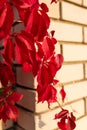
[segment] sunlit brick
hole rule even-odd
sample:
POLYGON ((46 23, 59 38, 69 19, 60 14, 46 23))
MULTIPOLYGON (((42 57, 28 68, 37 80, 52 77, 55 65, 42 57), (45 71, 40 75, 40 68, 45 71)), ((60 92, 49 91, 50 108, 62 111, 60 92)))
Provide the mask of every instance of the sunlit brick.
POLYGON ((70 4, 66 2, 62 2, 62 15, 63 19, 69 20, 75 22, 77 22, 83 24, 87 24, 87 9, 79 7, 75 6, 77 5, 70 4))
POLYGON ((74 81, 73 84, 67 85, 65 85, 65 90, 67 94, 66 98, 66 102, 73 101, 77 99, 79 99, 87 96, 87 81, 84 81, 82 82, 75 83, 74 81))
POLYGON ((86 42, 87 44, 87 27, 84 27, 84 42, 86 42))
POLYGON ((83 79, 83 65, 81 64, 73 64, 71 65, 63 65, 62 67, 58 72, 56 76, 61 82, 70 82, 71 81, 83 79))
MULTIPOLYGON (((79 4, 82 4, 82 0, 68 0, 68 1, 79 4)), ((67 0, 65 0, 65 1, 66 1, 67 0)))
POLYGON ((82 27, 77 25, 70 24, 56 21, 51 21, 50 31, 51 30, 55 30, 55 38, 56 36, 57 40, 69 41, 73 41, 76 42, 74 41, 81 42, 82 42, 82 27))
POLYGON ((76 124, 77 124, 77 126, 75 130, 82 130, 84 127, 84 130, 87 130, 87 124, 86 126, 87 122, 87 116, 84 117, 79 120, 78 120, 76 124))
POLYGON ((87 0, 83 0, 83 5, 86 6, 87 6, 87 0))
POLYGON ((67 61, 81 61, 81 60, 83 61, 87 60, 87 45, 80 45, 76 44, 78 45, 73 44, 75 45, 65 44, 63 46, 63 50, 64 60, 67 61))

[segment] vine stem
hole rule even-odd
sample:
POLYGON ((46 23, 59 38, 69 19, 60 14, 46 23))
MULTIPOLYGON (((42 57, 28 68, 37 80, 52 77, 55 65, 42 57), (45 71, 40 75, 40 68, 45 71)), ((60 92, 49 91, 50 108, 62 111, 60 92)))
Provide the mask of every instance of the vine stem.
POLYGON ((60 108, 63 110, 63 108, 57 99, 57 102, 60 108))

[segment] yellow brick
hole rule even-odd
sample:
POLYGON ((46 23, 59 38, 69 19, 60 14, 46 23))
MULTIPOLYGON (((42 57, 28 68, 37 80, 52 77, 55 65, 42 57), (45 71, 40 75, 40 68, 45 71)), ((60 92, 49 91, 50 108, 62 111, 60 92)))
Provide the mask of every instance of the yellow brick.
MULTIPOLYGON (((35 116, 36 126, 36 130, 49 130, 47 129, 51 130, 55 129, 57 126, 57 122, 54 120, 53 119, 55 114, 59 112, 61 110, 59 109, 54 109, 54 110, 47 112, 46 113, 35 116)), ((64 108, 69 110, 70 112, 74 111, 71 109, 77 110, 75 111, 78 113, 75 113, 76 118, 80 117, 80 116, 84 115, 84 101, 82 100, 77 102, 76 102, 72 104, 65 106, 64 108), (72 108, 71 107, 72 105, 72 108)))
POLYGON ((56 128, 57 128, 57 122, 55 119, 54 121, 54 117, 56 113, 60 112, 60 108, 56 109, 55 109, 51 111, 41 114, 35 116, 35 123, 36 121, 35 126, 36 130, 52 130, 56 128))
MULTIPOLYGON (((87 82, 80 82, 78 83, 74 83, 69 85, 65 85, 65 90, 67 95, 66 96, 65 103, 66 103, 79 99, 87 96, 87 89, 86 85, 87 87, 87 82)), ((38 113, 48 110, 48 107, 46 102, 42 103, 40 103, 36 104, 36 112, 38 113)), ((53 103, 52 105, 51 103, 51 108, 54 108, 59 105, 57 103, 53 103)), ((59 93, 58 96, 58 100, 61 102, 59 98, 59 93)), ((59 89, 57 86, 57 91, 59 91, 59 89)))
POLYGON ((73 112, 74 109, 75 111, 74 116, 75 114, 76 119, 84 115, 84 100, 80 100, 80 101, 75 102, 64 107, 66 109, 70 111, 68 112, 73 112))
POLYGON ((73 45, 67 44, 69 45, 64 44, 66 45, 63 45, 63 50, 64 60, 67 61, 80 61, 83 60, 81 61, 87 60, 87 45, 73 45))
MULTIPOLYGON (((37 92, 30 90, 23 89, 21 88, 17 88, 17 91, 22 94, 23 94, 23 98, 18 104, 23 107, 28 109, 29 110, 33 111, 37 113, 38 113, 49 110, 47 102, 41 103, 43 102, 38 103, 37 100, 37 92)), ((54 104, 50 106, 52 107, 50 108, 57 106, 58 105, 56 102, 54 106, 54 104)))
POLYGON ((62 13, 63 19, 69 20, 75 22, 82 23, 83 24, 87 24, 87 9, 79 7, 75 5, 67 3, 68 2, 63 2, 62 5, 62 13))
POLYGON ((73 41, 82 42, 82 27, 80 26, 75 25, 71 24, 64 23, 55 21, 51 21, 50 31, 51 30, 55 30, 55 36, 58 40, 69 41, 73 41))
POLYGON ((75 130, 83 130, 81 129, 87 130, 87 124, 86 126, 87 122, 87 116, 84 117, 77 121, 76 126, 77 124, 77 126, 75 130))
POLYGON ((49 13, 48 14, 50 17, 59 19, 60 16, 59 11, 59 1, 56 5, 55 3, 51 4, 49 3, 52 1, 48 0, 40 0, 40 3, 46 3, 49 9, 49 13))
POLYGON ((86 6, 87 6, 87 0, 83 0, 83 5, 86 6))
POLYGON ((56 76, 61 82, 67 82, 77 80, 83 79, 83 65, 81 64, 73 64, 71 65, 63 65, 62 67, 58 72, 56 76))
POLYGON ((84 27, 84 42, 86 42, 87 44, 87 27, 84 27))
POLYGON ((55 51, 57 54, 61 53, 61 51, 60 46, 58 41, 55 46, 55 51))
POLYGON ((67 95, 66 96, 66 102, 72 101, 78 99, 82 98, 87 96, 87 81, 82 81, 84 82, 74 83, 73 81, 73 84, 67 85, 65 86, 65 90, 67 95))
POLYGON ((3 130, 2 121, 1 119, 0 122, 0 130, 3 130))

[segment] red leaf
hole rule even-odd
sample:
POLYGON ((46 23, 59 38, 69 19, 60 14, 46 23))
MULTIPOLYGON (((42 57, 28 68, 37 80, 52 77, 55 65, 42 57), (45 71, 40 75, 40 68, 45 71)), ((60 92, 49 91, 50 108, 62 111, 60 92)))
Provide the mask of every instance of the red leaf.
POLYGON ((38 72, 37 79, 39 85, 42 86, 48 86, 48 84, 52 83, 53 79, 52 75, 51 74, 48 70, 48 69, 49 68, 44 65, 42 65, 42 66, 38 72))
POLYGON ((40 7, 41 7, 43 11, 48 12, 49 10, 46 4, 45 3, 41 3, 40 7))
POLYGON ((6 109, 6 114, 9 119, 16 121, 16 120, 18 117, 18 110, 16 106, 9 104, 7 104, 5 105, 6 109))
POLYGON ((32 72, 32 65, 27 62, 24 62, 23 64, 23 68, 24 72, 29 73, 31 70, 32 72))
POLYGON ((57 54, 55 57, 54 61, 56 64, 57 69, 58 71, 61 67, 63 63, 64 59, 64 58, 61 54, 57 54))
POLYGON ((20 101, 23 97, 23 95, 17 92, 13 92, 9 97, 8 95, 7 101, 10 102, 15 103, 20 101))
POLYGON ((24 63, 28 62, 27 66, 29 63, 30 65, 28 66, 32 66, 33 64, 34 59, 35 61, 36 52, 35 51, 34 42, 31 35, 26 32, 22 31, 21 34, 17 34, 16 38, 15 36, 16 46, 16 52, 18 52, 17 55, 19 56, 16 56, 21 63, 22 64, 24 64, 24 69, 26 64, 23 63, 26 62, 24 63))
POLYGON ((44 37, 47 33, 47 30, 49 26, 50 22, 50 20, 47 14, 45 14, 47 13, 42 10, 39 10, 39 7, 35 7, 35 9, 34 7, 30 14, 27 21, 26 27, 26 31, 30 33, 32 33, 32 34, 35 39, 35 40, 40 41, 42 41, 44 37))
POLYGON ((20 0, 11 0, 12 4, 17 8, 20 18, 20 20, 24 21, 25 23, 26 21, 25 19, 26 13, 28 18, 29 15, 30 13, 30 7, 29 9, 30 5, 29 4, 24 2, 20 0), (27 12, 28 12, 29 13, 27 13, 27 12))
POLYGON ((2 9, 4 5, 5 3, 6 5, 7 0, 0 0, 0 9, 2 9))
POLYGON ((3 11, 1 8, 0 13, 0 18, 1 16, 2 20, 0 20, 0 40, 3 40, 1 39, 8 35, 11 31, 11 27, 13 23, 14 17, 14 13, 12 7, 8 4, 6 4, 4 8, 3 7, 3 11), (10 16, 10 17, 9 18, 9 16, 10 16), (2 17, 3 17, 3 18, 2 19, 2 17))
POLYGON ((52 56, 52 55, 54 51, 54 45, 52 41, 49 37, 44 37, 42 45, 42 50, 43 48, 44 55, 46 58, 47 59, 52 56))
POLYGON ((36 8, 34 9, 33 9, 29 17, 28 16, 28 21, 26 27, 26 31, 32 34, 33 34, 34 38, 37 34, 38 33, 38 29, 40 21, 40 14, 38 13, 36 8))
POLYGON ((65 93, 63 86, 62 89, 61 88, 60 92, 61 95, 63 102, 66 96, 66 91, 65 93))
POLYGON ((5 37, 4 43, 4 47, 3 54, 6 65, 7 64, 11 66, 14 59, 15 59, 14 48, 14 43, 13 43, 11 38, 10 38, 8 35, 6 39, 5 37))
POLYGON ((7 12, 7 8, 6 5, 3 9, 3 10, 0 11, 0 29, 2 27, 5 21, 7 12), (2 11, 2 12, 1 13, 1 11, 2 11))
POLYGON ((33 5, 38 3, 38 0, 23 0, 24 3, 28 3, 29 5, 33 6, 33 5))
POLYGON ((15 77, 14 73, 11 68, 7 65, 2 65, 4 64, 0 63, 0 78, 1 82, 4 87, 8 87, 7 86, 9 82, 14 84, 15 82, 15 77))
POLYGON ((75 122, 72 120, 73 119, 69 117, 68 120, 67 125, 68 123, 68 130, 73 130, 76 126, 75 122))
POLYGON ((62 130, 69 130, 67 127, 66 118, 63 118, 60 120, 61 121, 57 123, 59 129, 62 130))
POLYGON ((69 110, 62 109, 62 111, 57 114, 55 114, 55 119, 64 118, 66 115, 67 117, 68 111, 69 110))
POLYGON ((57 1, 59 0, 51 0, 51 4, 54 2, 55 3, 59 2, 57 1))
POLYGON ((48 105, 51 105, 49 104, 57 101, 57 97, 56 96, 57 92, 55 88, 51 85, 47 85, 49 86, 39 86, 37 87, 38 97, 38 102, 42 102, 47 101, 48 103, 48 105))

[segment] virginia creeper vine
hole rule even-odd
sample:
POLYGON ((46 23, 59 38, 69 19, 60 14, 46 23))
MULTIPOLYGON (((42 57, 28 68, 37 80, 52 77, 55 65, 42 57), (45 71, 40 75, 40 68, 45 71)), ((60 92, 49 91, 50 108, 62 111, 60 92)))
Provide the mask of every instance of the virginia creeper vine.
MULTIPOLYGON (((11 120, 15 121, 18 117, 18 109, 15 104, 17 102, 21 100, 23 96, 23 95, 15 91, 13 86, 16 82, 15 79, 15 75, 12 66, 16 60, 18 62, 17 63, 22 65, 23 70, 27 73, 32 72, 35 78, 36 76, 37 79, 37 84, 38 102, 42 102, 47 101, 49 107, 52 102, 58 102, 57 99, 57 91, 55 85, 59 82, 55 77, 55 76, 57 72, 61 67, 63 63, 64 59, 62 55, 60 54, 56 54, 55 49, 55 44, 58 44, 56 39, 54 37, 55 29, 50 32, 48 31, 50 24, 50 19, 48 15, 49 9, 45 3, 39 3, 39 0, 0 0, 0 40, 4 47, 2 51, 0 51, 0 57, 1 55, 2 59, 0 62, 0 81, 2 86, 0 89, 0 120, 1 118, 5 124, 7 120, 11 120), (24 24, 25 29, 20 31, 21 32, 16 32, 12 30, 13 26, 21 22, 24 24), (14 6, 17 10, 19 15, 19 19, 15 19, 14 14, 14 9, 13 11, 14 6)), ((61 111, 57 114, 55 114, 55 119, 58 119, 58 128, 60 128, 60 130, 73 130, 75 127, 75 118, 72 112, 71 113, 67 110, 63 109, 61 105, 61 111)), ((65 98, 66 94, 64 90, 64 87, 62 85, 60 92, 63 101, 65 98)), ((55 0, 50 0, 51 5, 54 1, 56 3, 59 1, 55 0)))

